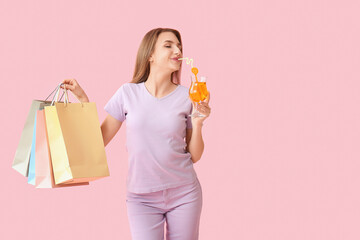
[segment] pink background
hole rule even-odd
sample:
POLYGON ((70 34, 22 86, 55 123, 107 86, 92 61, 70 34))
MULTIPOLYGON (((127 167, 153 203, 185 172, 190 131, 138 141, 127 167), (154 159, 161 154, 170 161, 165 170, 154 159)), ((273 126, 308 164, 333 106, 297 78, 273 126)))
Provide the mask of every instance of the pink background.
MULTIPOLYGON (((359 1, 282 0, 268 1, 187 1, 53 1, 47 0, 25 1, 0 1, 0 24, 1 134, 0 186, 1 190, 0 219, 0 239, 89 239, 130 239, 125 200, 125 183, 127 171, 127 155, 125 147, 125 128, 123 127, 106 149, 111 177, 92 182, 90 186, 64 189, 37 189, 27 184, 26 179, 10 167, 32 99, 44 99, 64 78, 76 78, 98 108, 100 123, 105 117, 104 105, 122 84, 130 81, 133 73, 136 53, 142 38, 148 30, 158 27, 171 27, 179 30, 183 36, 184 55, 193 57, 201 75, 206 75, 211 96, 212 115, 205 122, 203 132, 205 151, 202 158, 195 166, 203 189, 204 201, 200 230, 200 240, 232 239, 261 240, 319 240, 360 239, 360 196, 359 192, 360 178, 360 131, 359 88, 360 32, 359 1)), ((190 68, 184 64, 182 84, 188 87, 190 68)))

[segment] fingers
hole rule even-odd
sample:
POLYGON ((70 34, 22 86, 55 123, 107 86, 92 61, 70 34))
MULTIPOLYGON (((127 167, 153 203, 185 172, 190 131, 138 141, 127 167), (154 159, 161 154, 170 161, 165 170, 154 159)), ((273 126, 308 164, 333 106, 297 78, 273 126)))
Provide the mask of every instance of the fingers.
POLYGON ((199 105, 198 108, 198 110, 206 113, 210 113, 211 112, 211 108, 208 106, 203 105, 199 105))
POLYGON ((73 82, 73 80, 76 80, 74 79, 65 79, 65 81, 64 79, 62 83, 69 84, 73 82))
POLYGON ((69 90, 73 91, 76 87, 78 85, 76 80, 74 79, 66 79, 62 81, 63 85, 61 85, 61 88, 67 88, 65 89, 69 90))
POLYGON ((74 79, 65 79, 65 81, 64 79, 62 83, 64 84, 68 84, 73 86, 78 85, 77 81, 74 79))
POLYGON ((62 89, 67 88, 65 89, 69 90, 73 91, 75 88, 76 87, 69 84, 64 84, 60 86, 62 87, 60 88, 64 88, 62 89))
POLYGON ((199 102, 201 103, 197 106, 198 110, 204 114, 208 115, 209 113, 210 115, 211 109, 209 105, 208 106, 208 101, 203 101, 205 102, 199 102))

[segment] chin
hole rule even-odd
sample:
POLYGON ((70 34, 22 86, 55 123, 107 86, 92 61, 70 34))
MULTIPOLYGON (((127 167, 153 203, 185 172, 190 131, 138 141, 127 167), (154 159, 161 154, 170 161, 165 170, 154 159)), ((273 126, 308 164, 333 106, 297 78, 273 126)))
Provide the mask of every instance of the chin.
POLYGON ((177 65, 171 64, 168 68, 168 70, 172 72, 179 71, 181 67, 181 65, 177 65))
POLYGON ((172 68, 173 71, 177 71, 180 70, 181 66, 180 64, 179 66, 175 67, 172 68))

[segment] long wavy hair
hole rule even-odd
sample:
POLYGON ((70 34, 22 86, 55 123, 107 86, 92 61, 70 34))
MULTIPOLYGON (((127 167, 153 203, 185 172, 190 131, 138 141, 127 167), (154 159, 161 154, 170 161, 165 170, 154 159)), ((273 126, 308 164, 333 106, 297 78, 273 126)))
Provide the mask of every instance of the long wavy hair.
MULTIPOLYGON (((150 73, 150 64, 149 60, 152 53, 153 54, 158 37, 162 32, 170 32, 174 33, 180 43, 182 50, 182 46, 181 35, 177 30, 169 28, 157 28, 148 32, 143 38, 137 53, 135 68, 133 76, 132 83, 140 83, 146 81, 150 73)), ((180 84, 181 70, 181 65, 179 71, 174 71, 171 75, 171 81, 175 84, 180 84)))

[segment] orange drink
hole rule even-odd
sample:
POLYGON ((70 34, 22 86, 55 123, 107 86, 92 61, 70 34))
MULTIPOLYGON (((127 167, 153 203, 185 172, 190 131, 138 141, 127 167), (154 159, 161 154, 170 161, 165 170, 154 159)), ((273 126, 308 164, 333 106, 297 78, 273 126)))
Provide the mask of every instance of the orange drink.
MULTIPOLYGON (((189 97, 196 105, 200 103, 200 101, 204 101, 208 96, 208 93, 206 83, 206 77, 202 76, 199 81, 196 75, 191 75, 191 85, 189 89, 189 97)), ((205 116, 200 113, 196 109, 194 113, 189 116, 193 117, 203 117, 205 116)))
POLYGON ((207 88, 206 86, 206 82, 202 82, 198 81, 199 82, 194 81, 196 82, 192 82, 191 86, 189 90, 189 96, 192 101, 199 103, 200 101, 204 101, 207 98, 208 94, 207 88))

